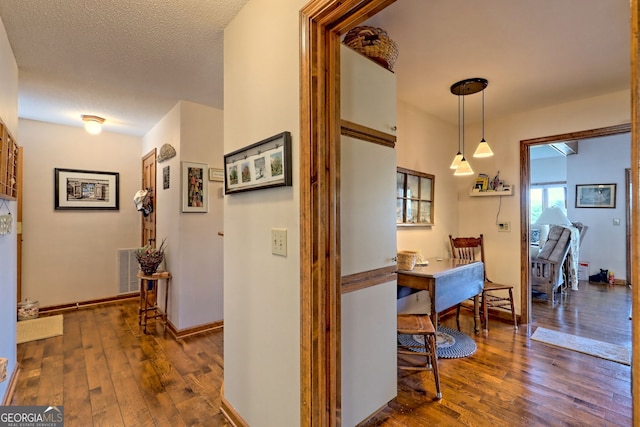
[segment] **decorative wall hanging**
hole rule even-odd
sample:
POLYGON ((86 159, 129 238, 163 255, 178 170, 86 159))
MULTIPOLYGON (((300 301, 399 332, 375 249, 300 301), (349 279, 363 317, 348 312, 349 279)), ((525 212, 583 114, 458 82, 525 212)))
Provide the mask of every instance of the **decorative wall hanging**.
POLYGON ((170 187, 170 166, 167 166, 163 168, 163 189, 169 189, 170 187))
POLYGON ((616 208, 616 183, 611 184, 588 184, 576 185, 576 193, 575 208, 616 208))
POLYGON ((225 172, 225 194, 282 186, 292 186, 291 159, 291 133, 286 131, 231 153, 224 156, 225 172))
POLYGON ((12 229, 12 216, 10 211, 6 200, 2 200, 2 207, 7 209, 7 214, 0 214, 0 235, 5 235, 11 233, 12 229))
POLYGON ((208 168, 206 164, 187 162, 182 161, 182 212, 208 212, 208 180, 206 176, 208 168))
POLYGON ((209 168, 209 180, 212 181, 220 182, 224 181, 224 169, 220 168, 209 168))
POLYGON ((55 210, 119 210, 119 173, 55 168, 55 184, 54 188, 55 194, 55 210))
POLYGON ((176 150, 171 145, 167 143, 168 144, 163 144, 161 148, 160 149, 160 153, 157 158, 157 162, 159 163, 169 159, 175 156, 176 156, 176 150))

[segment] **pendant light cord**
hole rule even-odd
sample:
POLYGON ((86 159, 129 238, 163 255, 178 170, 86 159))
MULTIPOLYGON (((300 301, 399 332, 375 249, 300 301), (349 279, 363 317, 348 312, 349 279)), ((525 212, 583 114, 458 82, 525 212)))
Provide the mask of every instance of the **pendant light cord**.
POLYGON ((484 88, 482 91, 482 141, 484 141, 485 133, 485 124, 484 111, 485 113, 484 104, 485 106, 484 99, 484 88))

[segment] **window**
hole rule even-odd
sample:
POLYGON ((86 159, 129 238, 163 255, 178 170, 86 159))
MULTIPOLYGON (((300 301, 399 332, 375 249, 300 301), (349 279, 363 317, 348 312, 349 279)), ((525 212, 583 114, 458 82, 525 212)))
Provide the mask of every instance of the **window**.
POLYGON ((530 188, 530 204, 531 208, 530 215, 530 221, 533 225, 544 209, 548 207, 557 206, 561 208, 566 212, 567 204, 566 205, 567 194, 566 183, 554 183, 550 184, 532 184, 530 188))
POLYGON ((433 212, 434 176, 429 174, 424 173, 401 168, 397 168, 397 225, 433 225, 433 212))

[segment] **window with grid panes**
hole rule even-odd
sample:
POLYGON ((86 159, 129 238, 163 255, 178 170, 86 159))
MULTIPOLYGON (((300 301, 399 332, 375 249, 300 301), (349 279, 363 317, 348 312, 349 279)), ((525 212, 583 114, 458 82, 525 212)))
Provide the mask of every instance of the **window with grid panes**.
POLYGON ((402 168, 397 168, 397 225, 433 225, 434 206, 433 194, 434 196, 434 175, 402 168))

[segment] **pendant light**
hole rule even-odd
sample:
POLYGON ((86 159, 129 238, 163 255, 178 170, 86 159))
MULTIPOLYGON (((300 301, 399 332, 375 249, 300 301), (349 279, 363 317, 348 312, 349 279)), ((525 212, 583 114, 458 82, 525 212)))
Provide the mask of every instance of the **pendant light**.
POLYGON ((485 124, 484 113, 485 109, 484 108, 484 91, 482 91, 482 137, 481 141, 475 151, 473 157, 477 158, 481 158, 493 156, 493 153, 489 145, 486 141, 484 135, 484 128, 485 124))
POLYGON ((460 150, 460 112, 461 112, 460 107, 460 95, 458 95, 458 150, 450 166, 450 169, 457 169, 462 159, 462 154, 460 150))
MULTIPOLYGON (((464 176, 473 174, 473 171, 470 166, 464 155, 465 138, 464 137, 464 117, 465 113, 464 100, 464 96, 477 93, 482 91, 488 86, 488 81, 483 78, 470 78, 454 83, 450 89, 451 93, 455 95, 462 96, 462 111, 460 115, 460 105, 459 107, 458 126, 462 136, 461 138, 462 144, 461 159, 454 173, 455 176, 464 176)), ((483 123, 483 136, 482 141, 488 146, 484 140, 484 95, 483 97, 482 121, 483 123)), ((450 167, 453 168, 453 163, 450 167)))
POLYGON ((464 156, 464 117, 465 113, 464 104, 464 98, 462 98, 462 113, 461 128, 460 126, 462 137, 462 157, 460 162, 454 173, 454 176, 465 176, 473 174, 473 171, 469 163, 464 156))

